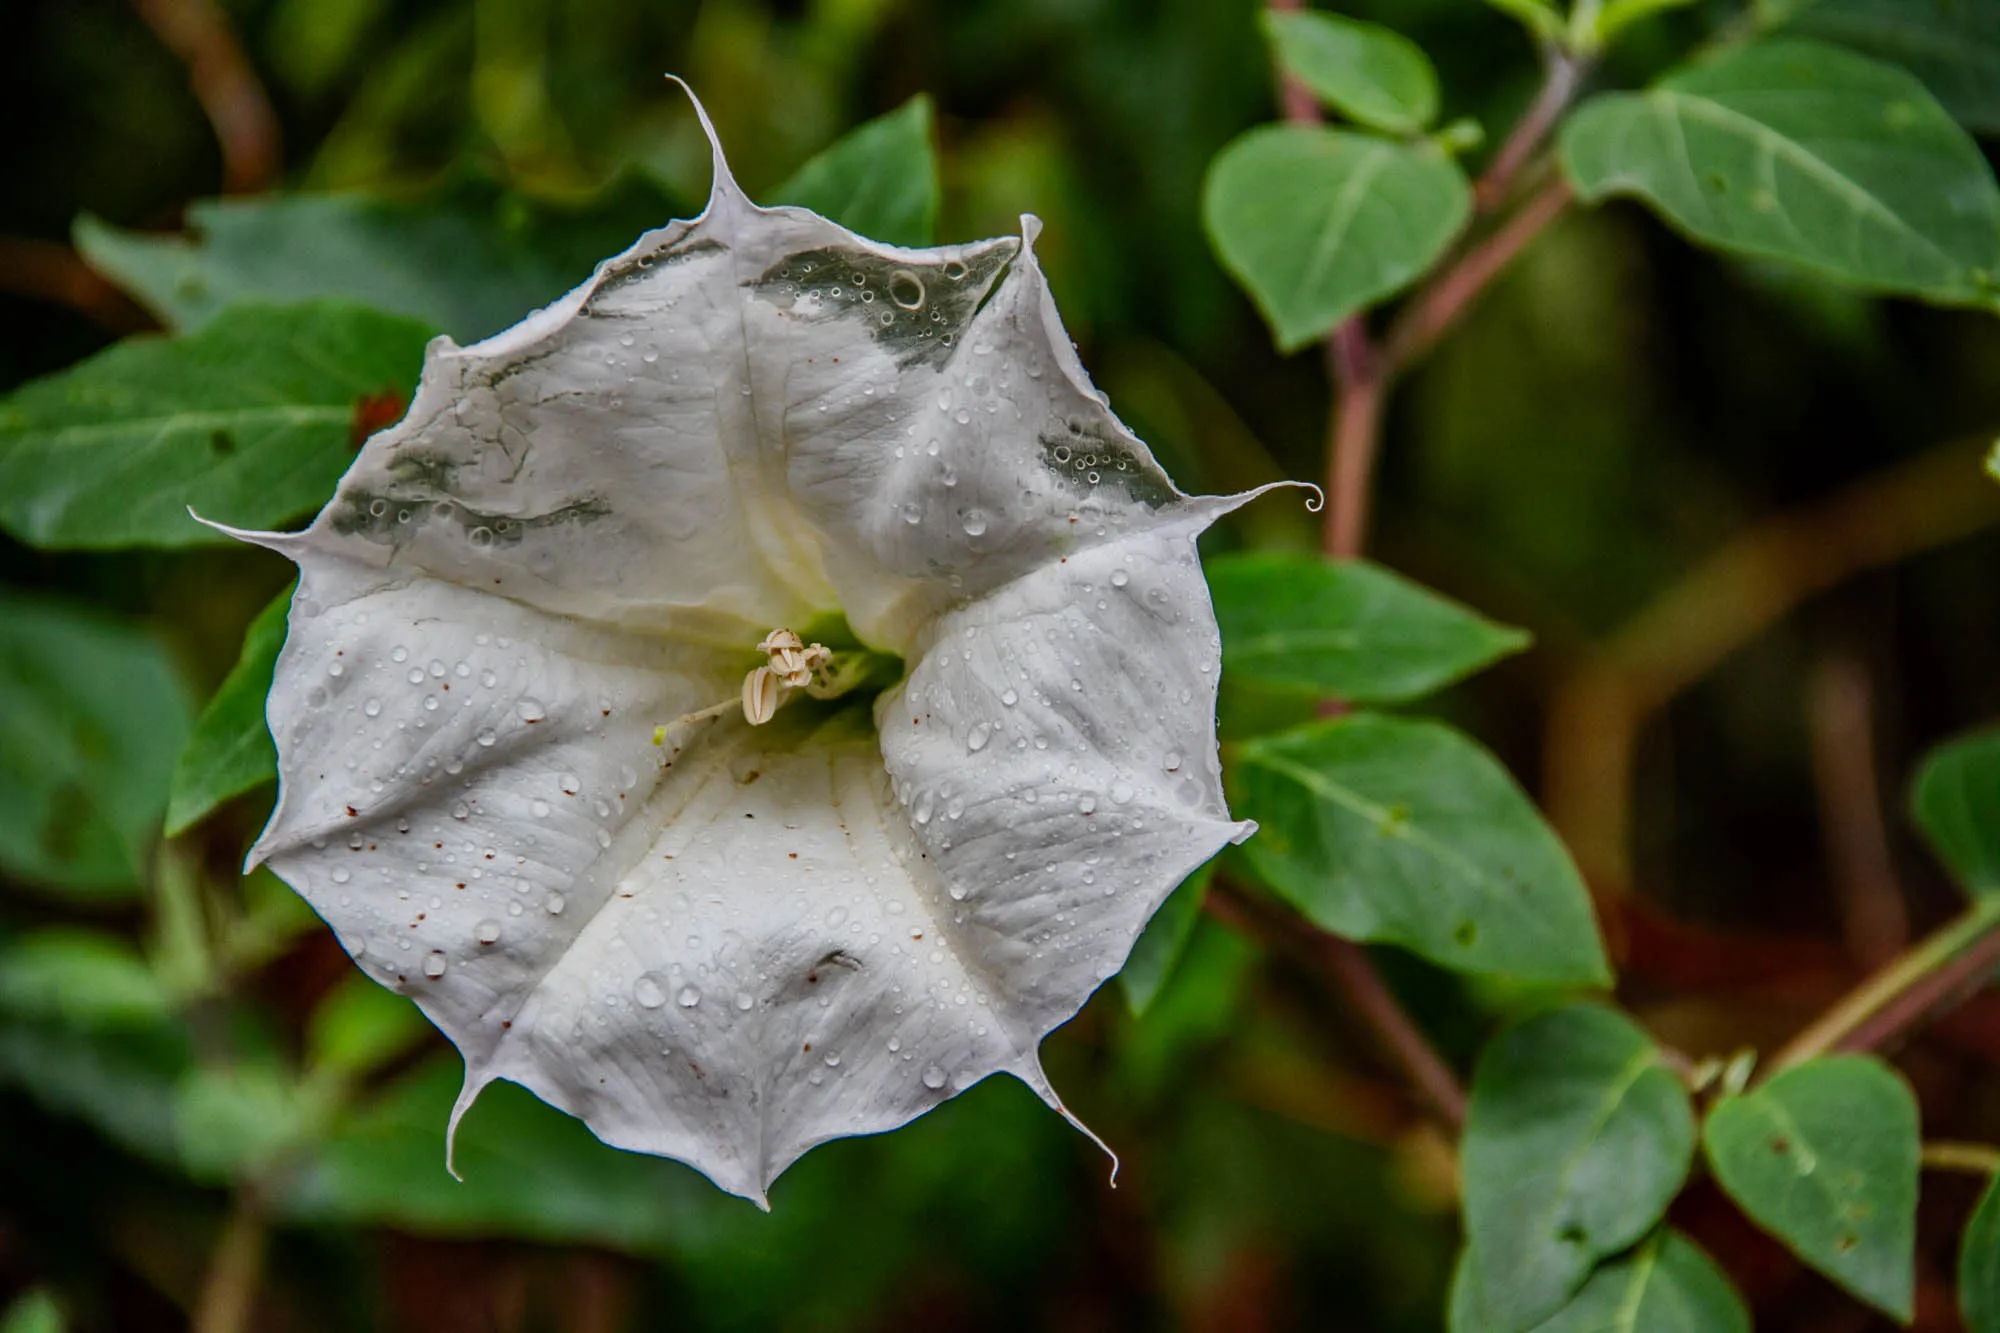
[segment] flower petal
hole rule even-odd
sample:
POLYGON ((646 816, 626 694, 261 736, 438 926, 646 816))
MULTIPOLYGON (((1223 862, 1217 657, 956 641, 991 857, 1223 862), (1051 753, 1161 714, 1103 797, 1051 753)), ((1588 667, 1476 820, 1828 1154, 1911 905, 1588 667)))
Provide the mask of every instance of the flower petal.
POLYGON ((408 418, 368 442, 328 509, 302 535, 245 534, 296 559, 302 576, 268 711, 280 754, 280 805, 255 851, 310 901, 374 977, 415 998, 467 1058, 465 1106, 495 1077, 523 1083, 613 1143, 686 1161, 754 1200, 797 1155, 829 1137, 890 1129, 992 1072, 1014 1073, 1061 1111, 1038 1062, 1037 1043, 1120 966, 1144 922, 1186 873, 1252 827, 1228 818, 1213 735, 1218 638, 1192 539, 1241 498, 1184 497, 1092 389, 1060 327, 1025 226, 1022 237, 917 252, 874 244, 800 209, 759 210, 738 191, 717 149, 715 189, 703 217, 649 233, 562 301, 475 347, 434 342, 408 418), (796 697, 754 729, 733 706, 770 633, 838 608, 868 643, 904 654, 912 674, 879 699, 872 729, 854 707, 796 697))

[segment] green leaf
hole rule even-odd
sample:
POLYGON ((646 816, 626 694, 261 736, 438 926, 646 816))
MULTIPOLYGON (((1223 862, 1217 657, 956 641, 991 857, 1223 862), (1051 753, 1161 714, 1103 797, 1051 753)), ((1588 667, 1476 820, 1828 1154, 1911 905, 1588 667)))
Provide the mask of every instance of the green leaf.
POLYGON ((2000 1177, 1988 1184, 1966 1226, 1961 1243, 1959 1283, 1959 1304, 1968 1333, 2000 1333, 2000 1177))
POLYGON ((1596 45, 1607 44, 1626 28, 1658 13, 1694 4, 1696 0, 1608 0, 1597 14, 1593 36, 1596 45))
POLYGON ((1991 0, 1817 0, 1790 22, 1787 32, 1826 41, 1901 65, 1919 78, 1955 119, 1979 134, 2000 134, 2000 5, 1991 0))
POLYGON ((1312 127, 1283 125, 1254 128, 1225 147, 1210 166, 1202 200, 1205 227, 1224 266, 1245 287, 1273 329, 1279 348, 1290 352, 1321 337, 1346 316, 1399 291, 1424 273, 1458 234, 1469 215, 1471 192, 1463 171, 1436 144, 1398 144, 1371 136, 1312 127))
POLYGON ((67 1323, 53 1295, 45 1290, 38 1289, 27 1292, 16 1299, 0 1317, 0 1333, 63 1333, 67 1323))
POLYGON ((1118 975, 1130 1011, 1137 1017, 1144 1014, 1172 974, 1199 919, 1215 863, 1211 860, 1188 877, 1165 901, 1141 933, 1118 975))
POLYGON ((1899 69, 1818 43, 1786 40, 1741 47, 1713 62, 1676 72, 1648 91, 1594 97, 1569 118, 1560 137, 1560 156, 1579 195, 1591 201, 1619 193, 1639 196, 1696 241, 1730 251, 1788 261, 1857 285, 1949 303, 1988 304, 2000 266, 2000 188, 1978 148, 1913 76, 1899 69))
POLYGON ((1244 849, 1256 873, 1315 922, 1347 938, 1399 943, 1449 968, 1539 980, 1601 985, 1610 979, 1586 890, 1565 849, 1506 770, 1476 742, 1440 724, 1363 713, 1245 743, 1231 772, 1240 782, 1242 811, 1263 827, 1244 849))
POLYGON ((172 764, 188 730, 190 710, 164 650, 137 629, 51 603, 0 593, 0 793, 0 868, 50 887, 80 893, 120 896, 142 884, 167 793, 172 764))
POLYGON ((1710 1112, 1703 1134, 1707 1157, 1721 1186, 1751 1219, 1811 1265, 1865 1301, 1906 1323, 1912 1316, 1913 1265, 1920 1144, 1917 1100, 1899 1075, 1871 1056, 1821 1057, 1780 1073, 1749 1093, 1723 1099, 1710 1112))
POLYGON ((89 217, 78 219, 73 239, 90 264, 127 290, 172 329, 193 331, 236 303, 284 304, 331 296, 415 319, 469 344, 505 328, 584 281, 599 260, 628 246, 638 234, 672 216, 672 204, 658 191, 635 180, 581 211, 554 211, 484 185, 468 184, 424 200, 394 201, 358 194, 276 196, 198 202, 188 209, 189 234, 161 236, 121 230, 89 217))
POLYGON ((929 97, 918 94, 896 110, 857 127, 810 160, 772 193, 773 202, 805 206, 861 235, 890 244, 917 247, 933 245, 940 193, 937 157, 933 142, 933 110, 929 97))
POLYGON ((1932 750, 1925 758, 1911 789, 1912 817, 1963 888, 1976 899, 2000 893, 2000 731, 1986 731, 1949 742, 1932 750))
MULTIPOLYGON (((1598 1268, 1564 1307, 1533 1328, 1532 1333, 1751 1333, 1750 1314, 1726 1276, 1705 1253, 1675 1229, 1664 1228, 1631 1253, 1598 1268)), ((1462 1255, 1451 1292, 1450 1333, 1493 1333, 1498 1326, 1485 1319, 1468 1256, 1462 1255)))
POLYGON ((1538 39, 1547 42, 1560 42, 1566 34, 1566 24, 1549 0, 1485 0, 1488 6, 1516 20, 1538 39))
POLYGON ((1415 135, 1437 115, 1440 94, 1435 70, 1420 47, 1394 30, 1379 25, 1321 12, 1264 10, 1264 28, 1284 71, 1309 88, 1319 99, 1360 124, 1394 134, 1415 135))
POLYGON ((1626 1249, 1653 1229, 1680 1188, 1692 1161, 1697 1131, 1687 1095, 1646 1033, 1617 1012, 1582 1003, 1541 1014, 1503 1033, 1482 1053, 1471 1088, 1461 1161, 1468 1250, 1489 1323, 1497 1330, 1525 1330, 1564 1305, 1602 1259, 1626 1249))
POLYGON ((205 1183, 220 1183, 248 1177, 298 1140, 313 1113, 304 1090, 272 1061, 240 1059, 224 1066, 196 1065, 182 1076, 173 1094, 175 1139, 182 1167, 190 1176, 205 1183))
POLYGON ((285 639, 291 592, 289 587, 261 611, 248 628, 238 660, 203 711, 174 768, 165 825, 166 835, 177 836, 228 800, 276 777, 276 752, 265 721, 265 700, 270 690, 276 659, 285 639))
POLYGON ((1528 646, 1526 633, 1497 624, 1392 572, 1362 560, 1331 561, 1304 554, 1254 553, 1219 557, 1205 567, 1222 634, 1224 671, 1263 684, 1305 689, 1357 703, 1398 703, 1421 697, 1528 646))
POLYGON ((105 933, 74 928, 50 928, 8 941, 0 949, 0 1010, 17 1019, 53 1020, 78 1028, 148 1027, 165 1021, 171 1014, 168 994, 142 956, 125 939, 105 933))
POLYGON ((350 1077, 363 1075, 416 1046, 432 1029, 412 1001, 382 986, 360 971, 351 971, 313 1010, 308 1031, 308 1048, 315 1073, 328 1068, 350 1077))
POLYGON ((290 307, 234 306, 194 333, 168 338, 140 338, 119 344, 64 372, 30 383, 0 402, 0 526, 31 545, 59 548, 181 546, 230 540, 189 518, 189 506, 211 519, 243 527, 274 527, 319 508, 330 496, 364 434, 399 417, 419 371, 428 330, 414 321, 340 303, 314 302, 290 307))

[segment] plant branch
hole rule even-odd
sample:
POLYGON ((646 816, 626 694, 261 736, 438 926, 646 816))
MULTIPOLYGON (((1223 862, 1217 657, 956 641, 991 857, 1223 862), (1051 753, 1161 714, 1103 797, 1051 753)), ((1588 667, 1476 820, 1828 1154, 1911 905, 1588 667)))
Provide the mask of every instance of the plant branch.
POLYGON ((1383 1054, 1396 1066, 1436 1119, 1455 1132, 1464 1125, 1466 1098, 1454 1072, 1410 1018, 1378 974, 1361 946, 1324 930, 1257 897, 1218 874, 1204 903, 1210 914, 1232 928, 1290 952, 1307 961, 1330 980, 1350 1006, 1373 1030, 1383 1054))
POLYGON ((1950 1141, 1934 1141, 1922 1144, 1920 1159, 1921 1165, 1929 1169, 1988 1176, 2000 1175, 2000 1149, 1987 1144, 1950 1141))
POLYGON ((1630 834, 1633 754, 1645 720, 1807 599, 1867 569, 1893 564, 2000 522, 2000 495, 1978 481, 1989 438, 1941 445, 1808 507, 1764 519, 1729 541, 1663 592, 1577 667, 1552 695, 1544 748, 1545 806, 1594 889, 1617 895, 1631 885, 1630 834))
POLYGON ((1931 1014, 1983 984, 2000 959, 2000 897, 1985 898, 1881 968, 1790 1041, 1767 1064, 1768 1073, 1777 1073, 1834 1050, 1871 1050, 1893 1040, 1931 1014))
POLYGON ((1497 229, 1428 282, 1402 310, 1387 340, 1387 360, 1397 371, 1422 358, 1507 266, 1567 208, 1574 198, 1566 181, 1557 176, 1521 204, 1497 229))
POLYGON ((254 1184, 245 1184, 235 1192, 230 1213, 212 1254, 190 1326, 192 1333, 239 1333, 250 1328, 266 1245, 267 1231, 261 1194, 254 1184))
POLYGON ((1838 898, 1848 951, 1858 965, 1869 970, 1883 965, 1908 943, 1908 916, 1892 860, 1876 769, 1872 691, 1866 667, 1856 655, 1845 651, 1826 654, 1813 671, 1806 699, 1813 775, 1823 841, 1838 898))
POLYGON ((223 156, 225 193, 252 193, 269 186, 281 167, 279 122, 265 91, 226 17, 211 0, 133 0, 136 9, 165 46, 174 52, 187 67, 190 85, 214 130, 223 156))
POLYGON ((1541 86, 1492 159, 1474 188, 1474 207, 1479 213, 1490 213, 1504 203, 1521 172, 1564 113, 1581 86, 1589 63, 1551 43, 1544 47, 1545 74, 1541 86))

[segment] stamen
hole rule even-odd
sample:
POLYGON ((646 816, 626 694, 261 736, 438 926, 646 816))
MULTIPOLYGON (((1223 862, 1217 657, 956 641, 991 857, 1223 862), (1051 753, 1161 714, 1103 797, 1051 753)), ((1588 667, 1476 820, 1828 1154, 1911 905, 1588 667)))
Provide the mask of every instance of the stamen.
POLYGON ((739 706, 749 724, 757 727, 770 721, 793 689, 805 689, 818 698, 835 698, 847 688, 830 669, 835 661, 833 652, 820 643, 807 644, 790 628, 773 629, 757 644, 757 650, 766 654, 770 664, 752 669, 743 680, 739 697, 682 716, 654 730, 653 744, 664 747, 669 730, 724 715, 739 706))

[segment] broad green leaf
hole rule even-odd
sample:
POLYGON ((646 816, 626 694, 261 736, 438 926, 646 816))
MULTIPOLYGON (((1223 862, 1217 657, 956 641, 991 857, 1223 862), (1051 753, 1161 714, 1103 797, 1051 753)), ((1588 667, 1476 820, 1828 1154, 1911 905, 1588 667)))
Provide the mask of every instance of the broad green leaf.
POLYGON ((178 1161, 174 1123, 174 1089, 190 1058, 185 1034, 167 1022, 144 1028, 84 1027, 12 1016, 0 1026, 0 1085, 20 1087, 48 1112, 85 1121, 117 1143, 161 1165, 174 1166, 178 1161))
POLYGON ((1578 1290, 1598 1262, 1633 1245, 1654 1228, 1683 1182, 1692 1161, 1697 1130, 1687 1094, 1644 1031, 1613 1010, 1581 1003, 1536 1016, 1497 1037, 1480 1057, 1471 1090, 1460 1158, 1468 1247, 1487 1314, 1497 1330, 1525 1330, 1563 1305, 1578 1290))
POLYGON ((1741 47, 1712 62, 1676 72, 1647 92, 1600 95, 1567 120, 1560 139, 1561 158, 1578 194, 1591 201, 1618 194, 1638 195, 1694 240, 1726 250, 1789 261, 1859 286, 1950 303, 1989 304, 2000 267, 2000 188, 1978 148, 1912 74, 1817 42, 1783 40, 1741 47))
POLYGON ((413 1047, 433 1030, 410 999, 381 986, 357 970, 350 973, 314 1008, 309 1025, 307 1045, 314 1071, 333 1070, 348 1076, 362 1075, 413 1047))
POLYGON ((1912 816, 1966 892, 1978 898, 2000 892, 2000 731, 1987 731, 1951 741, 1931 751, 1925 758, 1914 781, 1911 797, 1912 816))
POLYGON ((933 244, 940 195, 937 157, 933 142, 933 112, 930 98, 918 94, 896 110, 861 125, 815 156, 772 192, 772 202, 805 206, 864 236, 890 244, 919 247, 933 244))
POLYGON ((174 1094, 174 1129, 181 1166, 190 1176, 205 1183, 220 1183, 248 1177, 296 1142, 307 1127, 312 1111, 307 1092, 273 1061, 241 1059, 226 1065, 197 1064, 180 1079, 174 1094))
POLYGON ((1362 134, 1289 125, 1254 128, 1225 147, 1211 165, 1203 191, 1203 215, 1208 234, 1225 268, 1245 287, 1271 326, 1280 349, 1292 351, 1322 337, 1341 319, 1404 288, 1425 272, 1463 227, 1470 211, 1470 187, 1461 169, 1437 145, 1397 143, 1362 134))
POLYGON ((2000 1333, 2000 1177, 1987 1186, 1965 1228, 1961 1244, 1959 1278, 1959 1304, 1968 1333, 2000 1333))
MULTIPOLYGON (((1632 1252, 1599 1267, 1562 1309, 1532 1327, 1532 1333, 1751 1333, 1750 1313, 1725 1274, 1694 1244, 1673 1228, 1663 1228, 1632 1252)), ((1498 1327, 1485 1314, 1468 1254, 1462 1255, 1452 1288, 1449 1327, 1452 1333, 1494 1333, 1498 1327)))
POLYGON ((1523 25, 1532 34, 1542 41, 1557 42, 1565 36, 1566 24, 1550 0, 1484 0, 1490 7, 1507 15, 1523 25))
POLYGON ((1360 560, 1328 561, 1317 556, 1285 553, 1228 555, 1207 562, 1206 569, 1222 635, 1224 671, 1263 684, 1307 689, 1355 703, 1396 703, 1418 698, 1528 646, 1529 635, 1491 621, 1379 566, 1360 560))
POLYGON ((291 591, 289 587, 262 610, 247 630, 238 661, 204 709, 175 765, 165 823, 167 836, 177 836, 226 801, 276 777, 276 752, 265 721, 265 698, 270 689, 275 663, 285 638, 291 591))
POLYGON ((166 798, 172 765, 188 729, 190 712, 165 651, 139 629, 58 605, 0 592, 0 814, 0 869, 58 890, 118 896, 141 885, 166 798))
POLYGON ((1598 11, 1592 36, 1596 44, 1607 44, 1626 28, 1666 10, 1687 7, 1697 0, 1607 0, 1602 9, 1598 11))
POLYGON ((34 546, 72 549, 211 544, 230 540, 190 518, 189 506, 211 519, 241 527, 275 528, 325 503, 365 435, 400 418, 420 366, 428 329, 414 321, 340 303, 316 302, 287 307, 236 305, 190 335, 129 340, 0 400, 0 526, 34 546))
POLYGON ((73 928, 50 928, 0 944, 0 1011, 15 1019, 55 1020, 78 1028, 149 1026, 165 1020, 170 1014, 169 996, 143 957, 125 939, 105 933, 73 928))
POLYGON ((68 1324, 52 1293, 38 1288, 23 1294, 10 1304, 4 1315, 0 1315, 0 1333, 62 1333, 68 1324))
POLYGON ((1435 70, 1420 47, 1391 28, 1322 12, 1264 10, 1264 28, 1283 69, 1326 103, 1357 123, 1394 134, 1413 135, 1422 130, 1438 113, 1439 91, 1435 70))
POLYGON ((639 233, 673 215, 673 204, 653 188, 632 181, 581 212, 551 210, 483 185, 465 185, 438 197, 404 202, 357 194, 273 196, 200 202, 190 207, 188 234, 161 236, 123 230, 85 216, 74 227, 75 243, 91 265, 126 289, 171 328, 192 331, 236 303, 282 304, 330 296, 413 318, 469 344, 505 328, 588 278, 597 260, 628 245, 639 233))
POLYGON ((1901 65, 1919 78, 1943 106, 1964 125, 1980 134, 2000 134, 2000 4, 1992 0, 1822 0, 1804 5, 1787 29, 1791 34, 1826 41, 1901 65))
POLYGON ((1214 868, 1213 860, 1192 874, 1169 896, 1143 930, 1118 975, 1129 1008, 1135 1016, 1144 1014, 1174 971, 1198 920, 1214 868))
POLYGON ((1440 724, 1363 713, 1244 743, 1232 772, 1240 782, 1242 813, 1258 821, 1262 830, 1243 849, 1257 874, 1316 923, 1348 938, 1401 944, 1449 968, 1538 980, 1600 985, 1610 979, 1586 890, 1566 851, 1507 770, 1474 741, 1440 724))
POLYGON ((1703 1133, 1705 1152, 1720 1185, 1751 1219, 1811 1265, 1865 1301, 1907 1323, 1912 1315, 1914 1240, 1920 1145, 1917 1101, 1900 1076, 1870 1056, 1820 1057, 1781 1073, 1748 1093, 1723 1099, 1710 1112, 1703 1133))

